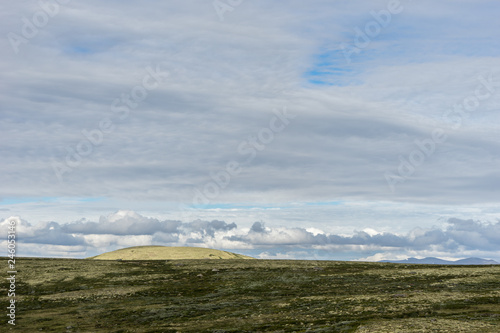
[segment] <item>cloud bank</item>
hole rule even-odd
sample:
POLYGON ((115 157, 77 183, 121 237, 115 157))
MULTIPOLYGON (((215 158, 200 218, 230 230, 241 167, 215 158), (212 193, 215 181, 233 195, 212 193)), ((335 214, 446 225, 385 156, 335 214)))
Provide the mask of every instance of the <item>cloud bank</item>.
POLYGON ((498 245, 500 241, 500 221, 493 223, 450 218, 442 228, 434 228, 428 229, 416 228, 406 234, 380 233, 372 229, 358 231, 350 235, 327 233, 315 228, 268 227, 262 222, 256 222, 249 228, 239 228, 236 224, 218 220, 185 222, 145 217, 132 211, 120 211, 106 216, 102 216, 98 222, 89 221, 85 219, 69 223, 61 224, 54 222, 40 223, 35 226, 18 217, 11 217, 3 220, 0 224, 1 230, 6 230, 11 220, 17 223, 17 238, 19 246, 19 254, 25 256, 40 256, 39 246, 48 250, 45 255, 74 256, 85 257, 128 246, 149 245, 184 246, 208 247, 235 251, 259 257, 276 257, 296 259, 329 259, 334 260, 355 259, 396 258, 406 254, 414 256, 434 254, 443 257, 462 257, 466 254, 477 254, 498 259, 498 245))

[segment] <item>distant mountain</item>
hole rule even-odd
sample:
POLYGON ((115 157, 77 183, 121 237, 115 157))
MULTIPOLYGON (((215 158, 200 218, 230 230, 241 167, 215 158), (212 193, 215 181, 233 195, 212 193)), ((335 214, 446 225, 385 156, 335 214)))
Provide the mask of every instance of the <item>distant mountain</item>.
POLYGON ((469 258, 452 261, 445 260, 433 257, 426 257, 428 258, 420 259, 414 258, 410 258, 403 260, 399 260, 394 261, 390 260, 383 260, 379 262, 393 263, 412 264, 426 264, 449 265, 498 265, 499 263, 493 260, 484 259, 480 258, 469 258))
POLYGON ((467 259, 462 259, 457 261, 458 264, 463 265, 498 265, 499 263, 493 260, 484 259, 480 258, 465 258, 467 259))

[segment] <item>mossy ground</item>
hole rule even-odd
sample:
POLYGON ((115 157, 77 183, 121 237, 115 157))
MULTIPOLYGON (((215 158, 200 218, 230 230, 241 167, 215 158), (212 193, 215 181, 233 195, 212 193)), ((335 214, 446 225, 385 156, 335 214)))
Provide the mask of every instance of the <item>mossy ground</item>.
MULTIPOLYGON (((17 274, 17 321, 13 331, 28 332, 304 332, 500 332, 500 266, 441 266, 319 261, 249 260, 99 261, 94 260, 17 258, 16 262, 17 274)), ((3 304, 7 304, 7 283, 3 283, 1 291, 3 304)), ((6 318, 0 331, 9 331, 6 318)))

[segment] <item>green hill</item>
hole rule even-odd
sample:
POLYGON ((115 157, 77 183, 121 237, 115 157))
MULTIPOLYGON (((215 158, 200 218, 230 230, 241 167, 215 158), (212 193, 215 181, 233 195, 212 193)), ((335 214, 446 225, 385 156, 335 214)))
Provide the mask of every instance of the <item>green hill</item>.
POLYGON ((206 248, 190 247, 178 247, 156 246, 138 246, 136 247, 125 248, 105 253, 87 259, 104 260, 116 260, 120 259, 125 260, 170 260, 193 259, 255 259, 251 257, 230 252, 206 248))

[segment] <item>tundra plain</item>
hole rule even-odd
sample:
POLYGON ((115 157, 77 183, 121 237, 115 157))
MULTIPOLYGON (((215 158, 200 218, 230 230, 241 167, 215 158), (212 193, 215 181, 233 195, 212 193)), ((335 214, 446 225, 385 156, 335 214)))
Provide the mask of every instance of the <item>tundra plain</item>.
MULTIPOLYGON (((18 272, 16 284, 16 325, 12 331, 31 332, 252 332, 500 332, 500 266, 451 266, 329 261, 259 260, 232 259, 148 260, 118 260, 18 258, 16 262, 18 272)), ((2 283, 3 304, 8 304, 6 283, 2 283)), ((6 318, 0 331, 11 331, 6 318)))

